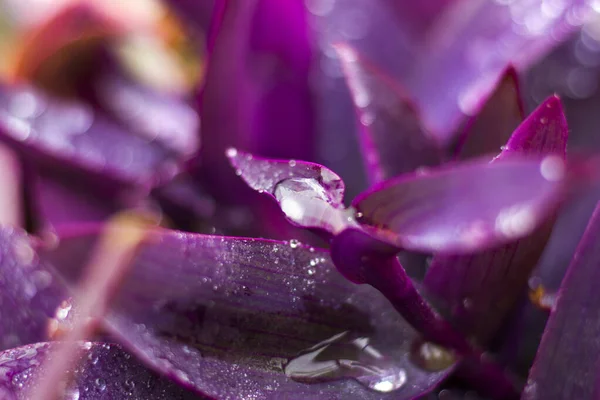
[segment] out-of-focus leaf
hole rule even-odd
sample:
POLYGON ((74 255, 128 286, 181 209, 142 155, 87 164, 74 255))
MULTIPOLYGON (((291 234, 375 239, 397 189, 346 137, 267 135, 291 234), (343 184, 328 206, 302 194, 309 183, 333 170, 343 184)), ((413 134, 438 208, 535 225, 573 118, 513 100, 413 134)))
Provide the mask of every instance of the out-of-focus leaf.
POLYGON ((227 163, 224 153, 226 149, 232 146, 249 150, 258 155, 289 158, 311 159, 313 150, 314 120, 312 99, 308 81, 312 51, 308 37, 304 15, 304 3, 300 0, 294 0, 283 3, 276 0, 234 0, 225 2, 223 12, 221 5, 216 6, 216 43, 209 59, 206 81, 201 98, 203 141, 200 157, 200 167, 198 173, 220 202, 238 204, 246 199, 243 189, 227 163))
POLYGON ((65 288, 56 279, 52 272, 41 263, 35 253, 31 239, 21 229, 6 227, 0 227, 0 350, 41 341, 46 339, 49 320, 54 317, 59 304, 66 298, 65 288))
POLYGON ((211 24, 211 16, 214 15, 213 10, 215 5, 222 6, 225 1, 217 0, 205 0, 201 1, 193 0, 166 0, 165 2, 187 26, 192 34, 196 36, 206 35, 207 32, 211 24))
POLYGON ((35 176, 30 176, 26 183, 31 186, 29 190, 31 198, 33 222, 36 230, 47 231, 55 230, 59 225, 74 223, 98 222, 106 220, 110 215, 118 211, 119 205, 115 202, 96 196, 91 193, 73 187, 58 177, 39 174, 35 176))
POLYGON ((23 86, 1 85, 0 90, 0 138, 38 167, 62 173, 72 179, 76 179, 86 187, 97 192, 113 193, 119 187, 136 187, 143 191, 172 177, 178 167, 167 151, 155 143, 151 143, 124 130, 102 115, 96 114, 89 108, 79 103, 59 101, 48 97, 31 87, 23 86))
POLYGON ((354 49, 344 44, 337 44, 335 47, 342 64, 354 103, 364 161, 371 183, 376 183, 403 173, 412 171, 419 167, 439 164, 441 157, 441 151, 436 142, 421 126, 417 110, 394 80, 360 57, 354 49))
POLYGON ((343 203, 344 191, 344 183, 340 177, 325 167, 318 164, 293 160, 272 160, 259 157, 233 149, 228 149, 227 155, 237 174, 253 189, 261 193, 265 193, 271 196, 278 202, 281 209, 289 220, 302 227, 313 228, 320 228, 332 233, 338 232, 349 224, 343 203))
POLYGON ((496 85, 495 89, 478 113, 467 122, 466 127, 459 140, 455 154, 459 159, 464 159, 481 156, 500 151, 501 147, 505 145, 513 131, 517 128, 524 118, 523 105, 520 95, 517 74, 513 67, 509 67, 496 85))
POLYGON ((413 73, 407 82, 421 109, 426 127, 442 140, 450 138, 464 115, 475 115, 499 78, 510 62, 519 69, 526 68, 554 46, 558 45, 565 37, 582 23, 585 13, 589 8, 584 0, 577 0, 553 6, 551 13, 545 12, 540 0, 530 0, 514 2, 498 2, 483 0, 464 0, 456 2, 445 10, 444 15, 438 19, 429 34, 424 37, 424 45, 413 64, 413 73))
MULTIPOLYGON (((552 230, 554 218, 550 218, 530 235, 500 248, 467 256, 435 256, 424 280, 425 285, 430 292, 446 302, 452 313, 452 318, 461 329, 477 338, 480 343, 487 343, 495 334, 526 285, 531 272, 536 266, 552 230)), ((525 154, 556 155, 565 160, 568 129, 560 101, 555 97, 551 97, 537 109, 519 126, 510 139, 504 150, 492 163, 503 163, 504 159, 512 154, 525 154)))
MULTIPOLYGON (((424 370, 414 361, 411 349, 418 339, 415 332, 399 316, 385 298, 370 287, 353 285, 337 273, 325 251, 304 247, 294 240, 290 243, 156 231, 139 251, 130 274, 116 300, 104 326, 119 338, 120 342, 153 368, 198 392, 218 398, 238 398, 250 396, 265 399, 292 397, 334 399, 370 399, 391 398, 410 399, 430 391, 451 372, 449 366, 433 371, 424 370), (330 338, 333 344, 345 338, 361 338, 376 355, 353 360, 372 369, 346 370, 343 366, 347 357, 348 343, 339 347, 337 352, 325 351, 312 362, 299 356, 302 351, 312 352, 317 343, 323 350, 330 338), (353 376, 374 390, 367 389, 352 379, 341 379, 353 376), (297 380, 314 384, 300 383, 286 376, 286 372, 297 380), (396 392, 384 393, 395 388, 396 392)), ((70 278, 78 275, 81 261, 92 247, 98 233, 96 229, 80 230, 62 238, 58 248, 44 253, 44 257, 70 278)))
POLYGON ((108 72, 96 79, 94 84, 98 99, 102 106, 106 110, 133 133, 139 134, 149 141, 155 140, 184 157, 189 157, 198 151, 200 143, 200 122, 197 113, 182 99, 173 94, 162 93, 136 82, 122 73, 108 72))
POLYGON ((413 250, 444 253, 461 253, 482 250, 513 241, 529 234, 546 219, 563 198, 569 173, 561 157, 556 155, 543 157, 513 155, 502 162, 489 163, 489 159, 479 159, 455 165, 449 165, 419 174, 407 175, 381 183, 356 198, 353 204, 357 211, 356 215, 364 228, 376 237, 402 248, 413 250))
MULTIPOLYGON (((65 370, 73 371, 73 380, 68 383, 64 390, 64 400, 119 400, 123 399, 146 400, 152 399, 161 400, 186 400, 198 399, 198 396, 161 377, 150 371, 116 345, 104 343, 81 342, 77 344, 83 353, 81 366, 65 366, 65 370)), ((50 342, 42 342, 0 352, 0 395, 3 400, 26 399, 27 394, 43 371, 43 362, 57 345, 50 342)))
POLYGON ((597 398, 598 359, 600 352, 598 338, 600 334, 598 310, 600 303, 597 287, 600 259, 598 243, 598 235, 600 231, 600 208, 597 206, 560 288, 557 301, 548 322, 532 369, 529 376, 528 383, 523 393, 522 400, 561 400, 572 399, 591 400, 597 398))

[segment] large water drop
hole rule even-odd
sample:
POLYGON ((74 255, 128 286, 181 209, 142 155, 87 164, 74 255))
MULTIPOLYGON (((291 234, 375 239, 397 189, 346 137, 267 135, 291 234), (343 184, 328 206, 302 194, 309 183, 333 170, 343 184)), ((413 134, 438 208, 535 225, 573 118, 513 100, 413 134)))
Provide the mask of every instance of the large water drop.
POLYGON ((306 383, 315 383, 348 378, 352 378, 372 390, 380 392, 389 392, 400 389, 407 382, 407 375, 405 370, 395 365, 392 360, 380 353, 370 342, 370 338, 353 334, 345 331, 330 338, 304 351, 287 363, 284 370, 287 376, 296 381, 306 383))

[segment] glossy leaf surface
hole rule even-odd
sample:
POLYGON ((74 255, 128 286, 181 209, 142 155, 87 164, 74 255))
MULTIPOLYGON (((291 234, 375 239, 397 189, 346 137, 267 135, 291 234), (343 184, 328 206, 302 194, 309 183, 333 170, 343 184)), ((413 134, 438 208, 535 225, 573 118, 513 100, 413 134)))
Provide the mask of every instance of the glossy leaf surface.
MULTIPOLYGON (((117 345, 102 343, 80 342, 79 346, 83 353, 81 364, 75 367, 68 367, 64 369, 74 372, 73 381, 65 387, 64 392, 64 400, 123 400, 127 399, 142 400, 187 400, 198 399, 197 396, 158 376, 142 365, 117 345)), ((58 345, 49 342, 42 342, 0 352, 0 395, 3 400, 25 399, 43 370, 43 362, 58 345)))
MULTIPOLYGON (((375 289, 351 284, 338 274, 326 253, 321 250, 307 248, 294 241, 287 243, 157 231, 141 250, 105 325, 122 343, 147 364, 191 389, 219 398, 236 398, 250 396, 266 399, 290 396, 330 399, 367 399, 392 398, 409 399, 433 389, 450 372, 446 368, 435 372, 423 370, 412 361, 411 350, 417 335, 398 315, 388 302, 375 289), (364 369, 361 376, 374 385, 384 381, 379 392, 367 389, 350 378, 355 372, 334 370, 328 374, 316 376, 310 367, 299 380, 313 384, 296 382, 284 373, 287 362, 313 347, 341 334, 365 338, 390 365, 394 372, 392 376, 373 375, 364 369), (399 390, 385 395, 390 386, 399 390)), ((96 237, 94 230, 64 237, 56 250, 43 254, 67 276, 77 276, 81 258, 85 258, 96 237)))
POLYGON ((480 159, 460 164, 446 166, 420 174, 403 176, 376 186, 355 199, 353 203, 362 226, 375 236, 399 247, 414 250, 448 253, 459 253, 480 250, 509 242, 529 234, 546 219, 562 198, 565 187, 564 177, 566 167, 560 156, 535 157, 514 155, 500 163, 489 163, 487 159, 480 159))
MULTIPOLYGON (((552 230, 554 219, 552 218, 530 235, 500 248, 469 256, 435 256, 425 278, 425 285, 433 294, 445 301, 452 311, 453 319, 463 331, 473 335, 482 343, 488 342, 496 332, 507 314, 518 299, 540 257, 552 230)), ((512 154, 523 154, 556 155, 565 158, 568 132, 566 121, 559 101, 556 97, 552 97, 534 111, 519 127, 514 133, 503 151, 493 162, 500 163, 512 154)))
POLYGON ((600 347, 597 340, 600 333, 600 325, 597 311, 600 304, 597 287, 600 259, 598 243, 598 236, 600 232, 600 211, 597 206, 560 288, 557 301, 546 326, 538 352, 525 389, 522 396, 522 400, 537 400, 596 399, 598 394, 597 378, 598 374, 598 358, 600 354, 600 347))

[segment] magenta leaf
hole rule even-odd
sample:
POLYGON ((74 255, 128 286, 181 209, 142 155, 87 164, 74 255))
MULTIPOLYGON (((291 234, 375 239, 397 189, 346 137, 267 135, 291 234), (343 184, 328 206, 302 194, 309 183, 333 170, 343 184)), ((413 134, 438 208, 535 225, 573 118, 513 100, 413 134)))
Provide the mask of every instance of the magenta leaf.
POLYGON ((455 165, 449 165, 419 174, 407 175, 382 183, 357 197, 353 202, 357 217, 363 228, 379 239, 402 248, 429 252, 460 253, 482 250, 513 241, 529 234, 546 219, 561 201, 565 193, 568 172, 562 158, 556 155, 543 157, 513 155, 500 163, 489 163, 489 159, 479 159, 455 165))
POLYGON ((116 72, 113 67, 113 71, 107 72, 96 78, 94 83, 97 99, 105 110, 109 111, 114 118, 133 133, 140 135, 148 141, 156 141, 185 158, 194 154, 198 151, 200 144, 200 122, 197 113, 181 98, 174 94, 162 93, 145 86, 135 81, 121 72, 116 72))
MULTIPOLYGON (((146 364, 195 391, 217 398, 242 398, 253 396, 268 399, 277 399, 286 397, 336 399, 358 398, 371 399, 389 398, 410 399, 433 390, 452 370, 451 365, 427 371, 415 361, 412 347, 418 339, 416 332, 402 320, 385 298, 370 287, 353 285, 336 272, 327 253, 322 250, 304 247, 296 241, 284 242, 198 235, 171 231, 155 231, 139 252, 129 275, 104 326, 146 364), (368 345, 368 353, 359 351, 368 345)), ((68 277, 74 278, 79 272, 81 261, 92 247, 98 232, 92 229, 61 238, 58 248, 44 253, 44 258, 50 261, 68 277)))
POLYGON ((166 151, 158 145, 131 134, 104 117, 94 113, 91 109, 79 103, 62 101, 50 98, 35 89, 25 86, 15 86, 3 84, 0 88, 0 137, 18 151, 30 162, 41 168, 63 173, 72 179, 75 177, 89 187, 98 191, 114 191, 114 186, 135 186, 145 189, 171 178, 177 170, 177 166, 166 151))
POLYGON ((600 334, 598 311, 600 304, 596 282, 600 279, 599 273, 600 258, 598 243, 598 235, 600 231, 600 210, 597 206, 560 288, 558 299, 548 321, 534 364, 529 376, 528 383, 523 393, 522 400, 534 400, 538 399, 551 400, 573 399, 590 400, 597 398, 598 357, 600 353, 598 338, 600 334))
POLYGON ((234 149, 228 149, 227 155, 237 174, 253 189, 261 193, 265 193, 271 196, 278 202, 281 209, 289 220, 295 224, 304 227, 320 228, 333 233, 338 232, 350 223, 343 204, 344 190, 344 183, 342 179, 330 170, 321 165, 302 161, 290 160, 273 160, 262 158, 234 149))
POLYGON ((509 64, 515 65, 518 70, 526 68, 564 39, 580 25, 589 7, 584 0, 576 0, 562 3, 549 13, 544 11, 541 0, 533 0, 522 2, 492 2, 482 0, 478 1, 458 1, 446 9, 443 15, 436 20, 413 64, 413 74, 407 81, 411 84, 409 88, 421 108, 426 126, 441 139, 448 139, 465 115, 475 115, 492 90, 494 84, 509 64))
MULTIPOLYGON (((68 383, 64 390, 64 399, 73 400, 123 400, 127 399, 140 400, 156 399, 167 400, 186 400, 198 399, 198 397, 173 383, 161 378, 147 369, 117 345, 104 343, 80 342, 79 346, 83 352, 81 365, 65 367, 74 372, 73 380, 68 383)), ((0 397, 4 400, 24 399, 30 389, 34 386, 37 379, 43 372, 43 361, 57 345, 50 342, 42 342, 0 352, 0 397)))
POLYGON ((361 148, 368 175, 371 183, 376 183, 403 173, 412 171, 419 167, 437 165, 441 158, 441 151, 436 142, 421 126, 418 112, 394 80, 360 57, 354 49, 344 44, 336 44, 335 48, 341 61, 354 103, 359 131, 361 148))
POLYGON ((304 4, 302 0, 292 0, 282 3, 277 0, 262 0, 238 1, 219 1, 215 8, 215 45, 209 59, 206 79, 201 98, 203 142, 200 154, 198 173, 208 189, 222 202, 240 204, 245 197, 243 188, 229 167, 223 155, 226 149, 233 146, 250 150, 258 155, 279 157, 308 159, 312 158, 315 124, 309 79, 312 51, 306 27, 304 4))
MULTIPOLYGON (((551 218, 530 235, 500 248, 467 256, 435 256, 424 280, 425 285, 432 294, 445 301, 451 310, 453 320, 461 329, 477 338, 480 343, 486 343, 492 338, 526 286, 531 272, 536 265, 548 240, 555 218, 551 218)), ((564 159, 567 145, 568 130, 560 102, 556 97, 551 97, 534 111, 517 129, 511 137, 503 152, 492 163, 502 163, 507 156, 514 153, 523 154, 557 155, 564 159)))
POLYGON ((501 146, 505 145, 512 133, 524 119, 523 106, 520 96, 517 73, 511 66, 505 72, 496 87, 479 112, 468 120, 466 127, 460 139, 454 155, 460 159, 464 159, 481 156, 500 151, 501 146))
POLYGON ((61 283, 57 281, 52 271, 40 262, 33 248, 35 244, 26 233, 17 228, 0 227, 0 350, 44 340, 46 340, 50 319, 54 317, 59 304, 66 298, 66 292, 61 283))

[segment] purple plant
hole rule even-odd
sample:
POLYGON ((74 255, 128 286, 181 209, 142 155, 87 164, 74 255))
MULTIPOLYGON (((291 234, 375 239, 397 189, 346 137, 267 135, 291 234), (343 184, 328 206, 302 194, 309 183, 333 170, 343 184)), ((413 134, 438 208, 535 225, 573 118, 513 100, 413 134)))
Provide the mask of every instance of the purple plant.
POLYGON ((535 0, 519 2, 428 1, 420 5, 383 0, 298 1, 260 0, 168 1, 208 60, 204 82, 192 93, 166 92, 137 79, 125 66, 115 45, 133 30, 106 9, 82 0, 73 2, 46 20, 27 44, 19 72, 30 82, 5 80, 0 85, 0 131, 8 180, 1 180, 0 200, 7 205, 0 228, 0 399, 282 399, 591 400, 597 397, 599 327, 595 286, 600 211, 595 211, 556 295, 546 289, 544 266, 549 255, 571 258, 563 243, 562 219, 573 214, 571 201, 584 193, 598 201, 598 156, 566 153, 569 130, 561 99, 553 94, 526 116, 519 85, 519 74, 579 26, 590 5, 582 1, 556 2, 535 0), (88 34, 80 19, 101 31, 74 76, 64 79, 70 46, 88 34), (362 157, 351 162, 317 162, 355 141, 362 157), (389 65, 389 37, 399 38, 390 75, 375 65, 389 65), (361 18, 379 24, 366 36, 361 18), (550 314, 542 339, 531 334, 542 327, 550 314), (341 166, 339 175, 321 164, 341 166), (331 118, 332 104, 342 118, 331 118), (345 203, 346 184, 353 200, 345 203), (379 35, 387 41, 375 50, 379 35))

